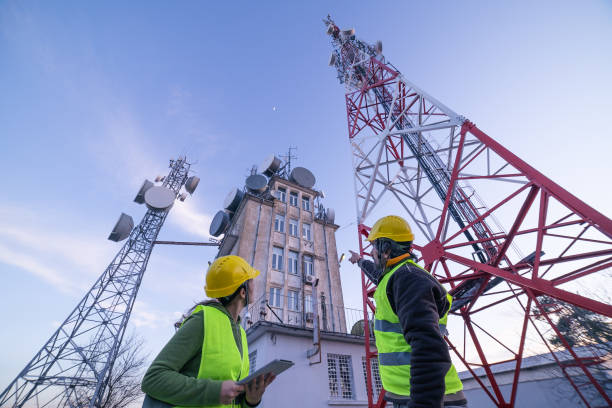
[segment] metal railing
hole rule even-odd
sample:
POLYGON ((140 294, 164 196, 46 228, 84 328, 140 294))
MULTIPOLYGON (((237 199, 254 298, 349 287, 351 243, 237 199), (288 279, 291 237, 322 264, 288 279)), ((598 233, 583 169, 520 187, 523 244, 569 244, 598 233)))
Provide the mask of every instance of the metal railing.
MULTIPOLYGON (((261 321, 265 321, 292 327, 312 329, 314 324, 314 320, 318 318, 320 331, 364 336, 363 310, 352 308, 342 307, 328 303, 316 302, 317 313, 315 313, 315 302, 307 302, 300 294, 291 296, 277 294, 272 299, 268 296, 262 296, 250 305, 248 309, 248 315, 243 315, 244 328, 248 329, 261 321)), ((373 317, 369 311, 369 321, 373 322, 373 317)), ((370 334, 374 333, 371 327, 370 334)))

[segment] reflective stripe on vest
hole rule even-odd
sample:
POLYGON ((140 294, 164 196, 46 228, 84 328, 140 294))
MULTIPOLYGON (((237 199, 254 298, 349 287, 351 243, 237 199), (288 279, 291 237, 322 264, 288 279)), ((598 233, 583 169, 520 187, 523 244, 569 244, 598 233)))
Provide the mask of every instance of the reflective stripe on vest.
MULTIPOLYGON (((392 323, 388 321, 384 320, 375 320, 374 325, 374 329, 378 331, 384 332, 388 332, 397 333, 403 334, 403 331, 401 327, 400 323, 392 323)), ((439 323, 439 328, 442 335, 444 336, 448 335, 448 331, 445 323, 439 323)), ((447 317, 447 315, 444 316, 447 317)))
MULTIPOLYGON (((407 260, 396 265, 382 277, 374 294, 376 305, 374 331, 378 351, 379 369, 382 382, 385 389, 396 394, 410 396, 410 369, 411 347, 405 340, 398 316, 394 313, 387 296, 387 285, 390 278, 399 268, 407 264, 411 264, 429 273, 411 260, 407 260)), ((463 386, 457 374, 455 367, 451 366, 445 377, 446 394, 458 392, 463 386)), ((446 335, 448 312, 439 320, 439 327, 442 334, 446 335)), ((452 296, 447 294, 448 301, 452 303, 452 296)))
MULTIPOLYGON (((242 356, 236 343, 230 319, 223 311, 211 306, 198 305, 192 314, 203 312, 204 334, 200 366, 197 378, 217 380, 230 380, 237 381, 248 376, 249 372, 248 347, 245 330, 240 326, 242 349, 242 356)), ((205 406, 218 408, 233 407, 235 404, 225 405, 205 406)))

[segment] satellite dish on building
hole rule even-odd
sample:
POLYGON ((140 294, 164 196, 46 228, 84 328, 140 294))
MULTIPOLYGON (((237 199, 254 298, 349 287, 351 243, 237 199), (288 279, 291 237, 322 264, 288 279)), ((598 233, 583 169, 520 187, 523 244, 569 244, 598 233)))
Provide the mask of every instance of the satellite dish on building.
POLYGON ((215 215, 210 225, 209 231, 210 235, 217 237, 218 236, 224 233, 230 222, 230 218, 228 214, 224 211, 220 209, 215 215))
MULTIPOLYGON (((351 329, 351 335, 362 336, 366 335, 365 334, 365 324, 363 318, 355 323, 351 329)), ((368 325, 370 330, 369 332, 372 337, 373 335, 374 329, 372 320, 368 320, 368 325)))
POLYGON ((154 210, 161 210, 166 209, 172 206, 174 202, 175 198, 175 193, 171 190, 165 187, 161 186, 153 186, 146 191, 144 197, 145 202, 148 208, 154 210))
POLYGON ((275 174, 280 168, 281 164, 281 160, 274 155, 270 155, 270 156, 266 158, 263 162, 260 167, 260 171, 267 176, 271 176, 275 174))
POLYGON ((243 191, 237 188, 234 188, 229 192, 224 201, 224 208, 232 212, 234 212, 238 207, 244 195, 243 191))
POLYGON ((333 24, 329 24, 327 28, 326 33, 327 35, 331 35, 334 31, 334 26, 333 24))
POLYGON ((335 210, 332 208, 327 208, 326 211, 326 218, 327 222, 332 223, 336 222, 335 221, 335 210))
POLYGON ((199 183, 200 179, 200 178, 196 176, 192 176, 187 179, 187 180, 185 184, 185 188, 189 194, 193 194, 193 193, 196 189, 199 183))
POLYGON ((134 223, 132 217, 122 212, 112 231, 108 238, 110 240, 116 242, 122 241, 129 236, 134 226, 134 223))
POLYGON ((253 174, 253 175, 248 176, 245 183, 248 189, 253 192, 258 193, 262 193, 266 189, 268 181, 264 175, 260 174, 253 174))
POLYGON ((312 188, 316 181, 315 176, 308 169, 301 167, 295 167, 291 172, 290 176, 290 180, 296 183, 303 187, 308 188, 312 188))
POLYGON ((154 186, 153 182, 150 181, 145 179, 135 198, 134 197, 134 202, 141 204, 145 203, 145 201, 144 196, 147 190, 154 186))

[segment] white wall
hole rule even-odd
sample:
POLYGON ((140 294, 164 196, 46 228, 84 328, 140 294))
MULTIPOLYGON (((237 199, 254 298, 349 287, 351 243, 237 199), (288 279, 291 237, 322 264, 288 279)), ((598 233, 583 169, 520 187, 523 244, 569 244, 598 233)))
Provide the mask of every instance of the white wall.
MULTIPOLYGON (((362 343, 326 339, 322 340, 321 363, 311 365, 310 362, 318 361, 318 355, 308 359, 306 354, 309 349, 313 348, 312 338, 286 334, 267 330, 263 335, 249 342, 249 353, 257 349, 257 356, 256 367, 260 367, 277 358, 290 360, 296 363, 293 367, 283 373, 270 385, 263 398, 263 407, 319 408, 332 406, 355 407, 362 407, 367 406, 367 397, 362 368, 362 357, 366 354, 362 343), (353 387, 355 400, 330 400, 327 359, 327 353, 343 354, 352 356, 353 387)), ((306 331, 299 330, 300 335, 306 331)))

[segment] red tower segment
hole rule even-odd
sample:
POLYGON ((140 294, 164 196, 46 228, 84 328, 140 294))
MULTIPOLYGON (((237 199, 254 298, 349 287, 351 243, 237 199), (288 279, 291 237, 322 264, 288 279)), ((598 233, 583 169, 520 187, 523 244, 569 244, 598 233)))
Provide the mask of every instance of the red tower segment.
MULTIPOLYGON (((459 336, 461 345, 457 346, 447 338, 450 347, 498 407, 515 407, 520 368, 527 345, 532 350, 549 351, 587 408, 595 401, 604 401, 612 407, 612 401, 588 367, 601 356, 585 356, 571 347, 540 300, 543 294, 611 318, 612 306, 579 293, 580 288, 595 289, 603 283, 602 271, 612 266, 612 221, 544 176, 465 119, 409 82, 383 57, 381 45, 373 46, 356 39, 353 30, 342 30, 328 17, 325 21, 334 49, 329 63, 337 69, 339 81, 345 85, 349 143, 352 151, 360 254, 368 255, 369 245, 365 240, 371 223, 379 216, 394 213, 408 218, 416 231, 415 248, 428 270, 449 288, 454 297, 452 313, 463 318, 463 336, 452 332, 453 341, 459 336), (555 333, 571 357, 571 366, 579 368, 590 387, 581 387, 560 357, 562 351, 552 347, 547 337, 555 333), (513 363, 514 375, 509 392, 504 393, 495 372, 501 363, 513 363), (474 371, 479 367, 485 371, 486 381, 481 381, 474 371), (507 328, 514 329, 516 336, 502 332, 507 328), (527 342, 528 338, 539 338, 542 343, 527 342)), ((377 355, 370 342, 369 324, 365 324, 367 386, 369 406, 385 406, 382 391, 378 401, 372 401, 371 359, 377 355)), ((372 297, 375 285, 362 274, 364 319, 375 309, 372 297)))

